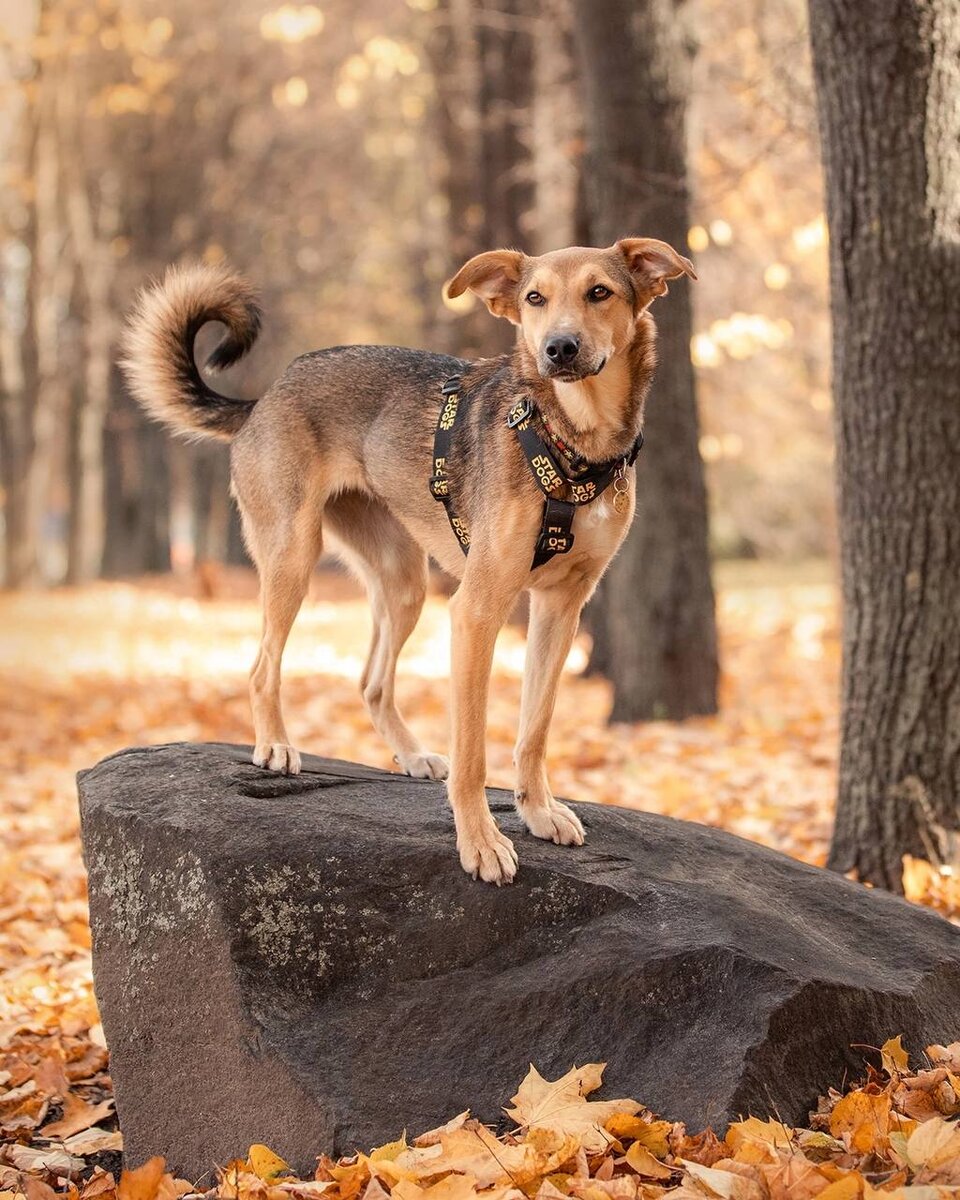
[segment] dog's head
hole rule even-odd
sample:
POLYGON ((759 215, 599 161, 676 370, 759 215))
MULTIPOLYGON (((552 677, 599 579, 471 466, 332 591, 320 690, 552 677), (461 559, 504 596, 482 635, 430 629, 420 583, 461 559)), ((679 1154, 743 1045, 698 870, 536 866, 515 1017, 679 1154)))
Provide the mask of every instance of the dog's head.
POLYGON ((612 357, 624 351, 632 342, 637 320, 656 297, 667 293, 667 280, 684 275, 697 279, 692 263, 666 243, 650 238, 627 238, 606 249, 574 247, 532 257, 515 250, 495 250, 472 257, 446 285, 447 296, 457 297, 469 289, 481 298, 493 314, 518 325, 542 377, 570 382, 598 374, 612 357))

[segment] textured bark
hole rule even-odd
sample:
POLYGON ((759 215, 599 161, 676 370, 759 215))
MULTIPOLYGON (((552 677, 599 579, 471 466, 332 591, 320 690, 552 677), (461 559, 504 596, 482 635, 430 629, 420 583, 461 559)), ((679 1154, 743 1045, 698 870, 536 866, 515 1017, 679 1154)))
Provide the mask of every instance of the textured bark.
MULTIPOLYGON (((614 685, 613 720, 674 719, 716 711, 717 655, 714 598, 710 574, 706 491, 698 446, 699 432, 693 371, 689 351, 692 322, 689 284, 684 280, 671 283, 669 299, 656 303, 660 362, 644 426, 647 442, 637 467, 637 516, 631 532, 592 605, 597 649, 594 667, 603 669, 614 685)), ((603 245, 629 235, 656 236, 685 252, 689 220, 685 125, 692 47, 685 37, 682 4, 660 0, 637 6, 630 0, 576 0, 575 15, 583 73, 587 151, 584 170, 584 198, 591 243, 603 245)))
POLYGON ((830 865, 882 886, 900 889, 903 853, 942 859, 947 832, 960 824, 960 322, 960 11, 955 0, 883 0, 865 21, 863 7, 852 0, 810 0, 811 30, 828 198, 844 621, 843 713, 838 808, 830 865))
MULTIPOLYGON (((530 150, 522 133, 532 105, 533 33, 536 25, 530 0, 441 0, 434 35, 429 42, 437 92, 435 128, 444 159, 439 182, 448 204, 448 247, 450 275, 472 255, 501 246, 518 246, 530 238, 529 222, 534 203, 530 150)), ((509 324, 492 320, 484 305, 477 303, 465 316, 451 320, 438 331, 440 348, 472 358, 509 351, 516 335, 509 324)))
POLYGON ((535 195, 536 229, 530 248, 533 253, 540 254, 564 246, 579 243, 576 234, 576 208, 579 176, 577 150, 582 138, 582 115, 578 101, 572 39, 572 17, 569 0, 541 0, 537 8, 533 47, 533 89, 530 119, 530 147, 535 195))

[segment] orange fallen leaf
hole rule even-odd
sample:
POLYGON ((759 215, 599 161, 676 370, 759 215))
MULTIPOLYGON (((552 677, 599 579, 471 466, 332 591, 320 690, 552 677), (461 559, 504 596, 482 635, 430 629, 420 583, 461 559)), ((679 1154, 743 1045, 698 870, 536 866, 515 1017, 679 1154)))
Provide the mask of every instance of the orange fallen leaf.
POLYGON ((118 1200, 156 1200, 160 1186, 165 1174, 165 1159, 159 1155, 149 1159, 138 1168, 122 1171, 117 1190, 118 1200))
POLYGON ((885 1145, 888 1139, 891 1098, 886 1092, 871 1092, 865 1089, 858 1089, 849 1093, 838 1102, 830 1116, 830 1132, 838 1138, 845 1134, 849 1135, 850 1147, 860 1153, 869 1153, 885 1145))
POLYGON ((62 1116, 58 1120, 42 1127, 43 1136, 52 1139, 65 1139, 95 1125, 113 1113, 114 1103, 112 1099, 106 1100, 96 1105, 90 1105, 70 1092, 64 1099, 62 1116))
POLYGON ((644 1146, 638 1141, 634 1141, 625 1154, 625 1160, 634 1171, 639 1175, 655 1179, 667 1179, 671 1177, 672 1173, 671 1169, 661 1162, 644 1146))

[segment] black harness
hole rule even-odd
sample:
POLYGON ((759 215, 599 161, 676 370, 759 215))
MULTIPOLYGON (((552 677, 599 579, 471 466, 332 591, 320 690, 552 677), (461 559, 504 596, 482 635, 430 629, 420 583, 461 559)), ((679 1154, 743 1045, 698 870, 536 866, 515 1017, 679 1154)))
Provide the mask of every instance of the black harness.
MULTIPOLYGON (((557 555, 569 552, 574 545, 573 520, 577 507, 588 504, 599 497, 613 483, 615 490, 615 506, 628 490, 624 471, 636 461, 644 440, 641 431, 627 455, 599 464, 591 464, 576 454, 565 454, 570 463, 569 471, 560 466, 558 446, 547 440, 538 429, 537 411, 529 397, 516 402, 507 414, 506 423, 516 434, 529 468, 545 498, 540 532, 535 547, 531 569, 536 569, 557 555)), ((451 527, 465 555, 470 551, 470 531, 453 509, 448 465, 455 428, 463 407, 464 396, 460 376, 453 376, 441 387, 443 399, 435 431, 433 471, 429 483, 433 498, 443 504, 451 527)))

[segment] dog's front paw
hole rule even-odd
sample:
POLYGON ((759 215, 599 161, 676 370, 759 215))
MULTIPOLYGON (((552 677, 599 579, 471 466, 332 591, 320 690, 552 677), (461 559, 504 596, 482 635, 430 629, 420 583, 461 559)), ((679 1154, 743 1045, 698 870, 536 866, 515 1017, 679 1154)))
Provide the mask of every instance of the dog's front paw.
POLYGON ((279 773, 291 775, 299 774, 301 770, 301 758, 299 752, 291 745, 284 743, 258 743, 255 748, 252 759, 255 765, 279 773))
POLYGON ((513 882, 518 866, 518 858, 512 842, 499 829, 490 817, 478 831, 458 834, 457 842, 461 864, 464 870, 474 878, 498 885, 513 882))
POLYGON ((534 836, 551 841, 559 845, 584 845, 585 833, 581 821, 570 807, 550 797, 545 803, 531 804, 523 792, 518 792, 515 797, 517 808, 528 829, 534 836))
POLYGON ((447 779, 449 772, 449 762, 446 757, 424 752, 407 754, 397 754, 396 760, 402 771, 406 774, 414 778, 428 779, 440 781, 447 779))

